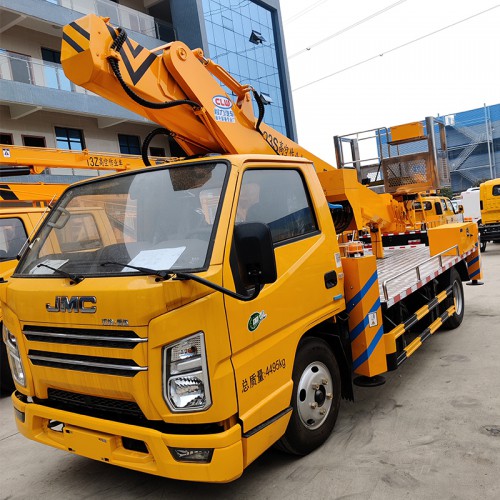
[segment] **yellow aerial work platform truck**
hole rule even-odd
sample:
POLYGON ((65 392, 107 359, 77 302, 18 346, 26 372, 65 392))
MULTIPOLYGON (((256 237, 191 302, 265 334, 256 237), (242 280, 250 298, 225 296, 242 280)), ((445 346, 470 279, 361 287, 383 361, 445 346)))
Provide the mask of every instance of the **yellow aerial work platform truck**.
MULTIPOLYGON (((79 151, 1 144, 0 167, 0 277, 5 280, 11 276, 17 264, 17 257, 28 238, 35 230, 48 210, 50 204, 61 194, 68 184, 40 182, 12 182, 12 178, 34 175, 43 173, 48 169, 83 169, 101 173, 131 170, 144 167, 144 161, 141 155, 129 155, 93 152, 87 150, 79 151), (8 183, 1 181, 6 178, 10 179, 8 183)), ((0 393, 11 393, 15 388, 10 372, 4 343, 0 341, 0 393)), ((94 221, 93 215, 88 217, 85 223, 88 233, 82 230, 81 235, 83 241, 91 235, 95 238, 95 229, 90 221, 94 221)), ((60 232, 61 244, 65 244, 67 236, 66 232, 60 232)), ((155 162, 164 161, 164 158, 155 157, 147 160, 155 162)), ((0 308, 0 326, 2 323, 2 314, 0 308)), ((77 218, 81 221, 83 216, 79 214, 77 218)), ((72 176, 67 176, 68 180, 72 180, 72 176)))
MULTIPOLYGON (((481 279, 477 227, 471 223, 454 223, 429 230, 429 246, 389 252, 376 242, 381 230, 406 228, 408 215, 404 203, 389 194, 377 195, 358 182, 355 170, 335 169, 265 124, 263 101, 251 87, 239 84, 221 67, 177 41, 151 52, 126 37, 126 32, 91 14, 64 27, 62 58, 64 71, 75 83, 154 120, 163 127, 156 132, 173 136, 191 158, 78 183, 66 189, 31 241, 12 277, 0 286, 0 298, 4 314, 4 331, 16 388, 12 396, 17 427, 27 438, 93 459, 157 475, 191 481, 225 482, 237 479, 251 462, 272 445, 297 455, 306 455, 326 441, 334 426, 342 399, 354 399, 353 383, 372 385, 383 383, 383 373, 397 369, 438 327, 458 328, 465 312, 462 280, 481 279), (76 210, 98 209, 114 223, 116 243, 56 248, 57 230, 72 230, 76 210), (358 242, 339 243, 340 232, 367 227, 372 234, 374 255, 366 255, 358 242), (258 104, 259 117, 253 116, 252 93, 258 104), (231 100, 219 80, 237 97, 231 100)), ((418 177, 419 191, 426 178, 418 177)))

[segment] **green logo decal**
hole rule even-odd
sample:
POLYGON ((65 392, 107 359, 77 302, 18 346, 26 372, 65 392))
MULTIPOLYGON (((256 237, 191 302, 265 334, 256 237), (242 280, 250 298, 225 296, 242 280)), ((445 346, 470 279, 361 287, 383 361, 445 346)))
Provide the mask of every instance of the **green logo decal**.
POLYGON ((264 311, 259 312, 261 313, 257 312, 253 313, 250 317, 248 321, 248 330, 251 332, 255 331, 259 326, 262 321, 267 317, 264 311))

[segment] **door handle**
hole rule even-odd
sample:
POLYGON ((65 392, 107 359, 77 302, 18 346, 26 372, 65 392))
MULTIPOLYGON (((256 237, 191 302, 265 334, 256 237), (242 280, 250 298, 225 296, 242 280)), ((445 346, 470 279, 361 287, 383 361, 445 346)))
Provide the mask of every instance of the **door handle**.
POLYGON ((327 272, 324 276, 325 286, 328 289, 335 287, 337 284, 337 275, 336 271, 329 271, 331 272, 327 272))

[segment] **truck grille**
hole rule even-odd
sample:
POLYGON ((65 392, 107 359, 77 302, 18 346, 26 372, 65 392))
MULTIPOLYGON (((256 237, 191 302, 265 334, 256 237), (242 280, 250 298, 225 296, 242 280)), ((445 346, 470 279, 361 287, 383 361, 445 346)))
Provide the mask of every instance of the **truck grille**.
POLYGON ((54 389, 48 389, 48 398, 49 402, 66 409, 73 408, 83 408, 97 412, 105 412, 137 418, 144 418, 142 411, 135 402, 112 399, 82 394, 74 393, 66 391, 54 389))
POLYGON ((28 357, 34 365, 52 368, 57 368, 87 372, 128 377, 132 377, 141 371, 146 371, 148 367, 142 367, 136 364, 133 360, 91 356, 69 354, 63 353, 48 352, 30 349, 28 352, 28 357))
POLYGON ((141 338, 133 331, 98 329, 84 329, 66 328, 35 326, 24 326, 23 332, 27 340, 32 341, 51 343, 113 348, 132 349, 139 343, 147 342, 147 338, 141 338))
POLYGON ((52 388, 48 388, 48 399, 34 398, 35 402, 42 405, 84 415, 131 424, 153 429, 167 434, 195 434, 199 435, 214 434, 224 432, 224 426, 219 423, 193 424, 173 424, 158 420, 148 420, 136 402, 113 399, 71 392, 52 388))

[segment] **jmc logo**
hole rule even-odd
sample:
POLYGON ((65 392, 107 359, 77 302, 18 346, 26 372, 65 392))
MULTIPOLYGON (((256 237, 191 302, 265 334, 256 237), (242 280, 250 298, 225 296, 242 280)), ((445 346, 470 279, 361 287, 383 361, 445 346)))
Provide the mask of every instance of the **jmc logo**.
POLYGON ((70 297, 64 296, 56 296, 54 305, 47 303, 45 308, 49 312, 55 312, 96 313, 96 306, 90 306, 87 304, 96 304, 96 296, 74 296, 70 297))

